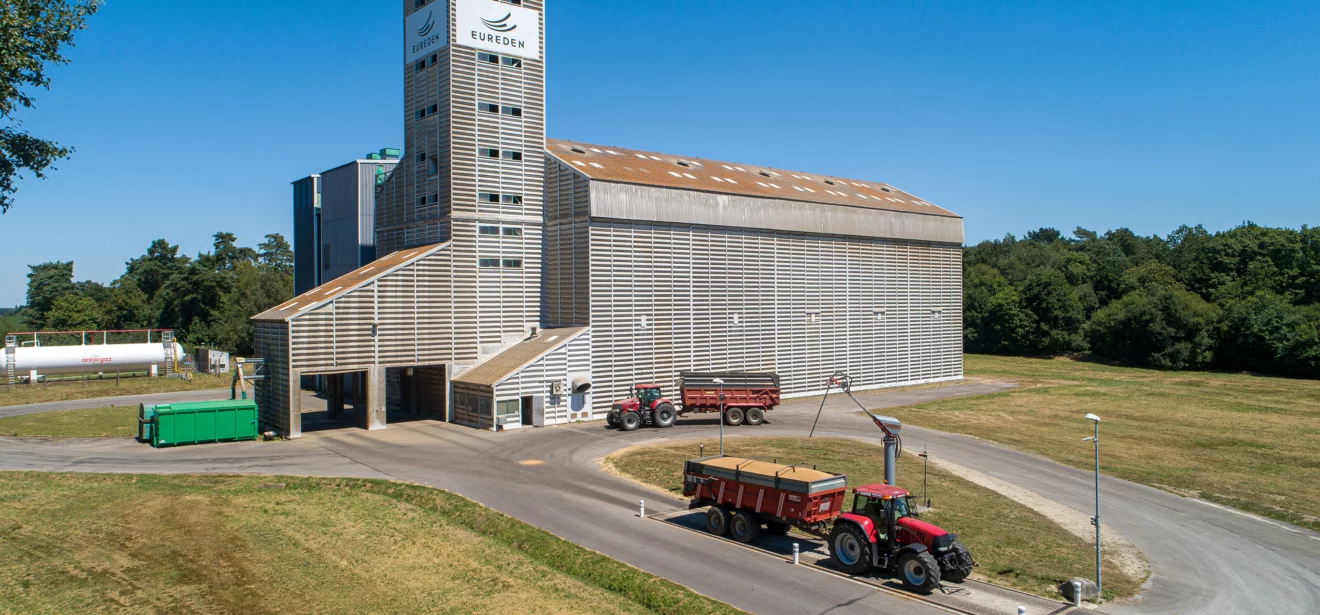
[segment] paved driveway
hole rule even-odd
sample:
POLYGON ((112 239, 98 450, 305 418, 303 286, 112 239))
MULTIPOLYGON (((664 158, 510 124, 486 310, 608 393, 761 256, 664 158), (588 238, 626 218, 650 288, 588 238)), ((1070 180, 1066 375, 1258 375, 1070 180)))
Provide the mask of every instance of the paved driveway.
MULTIPOLYGON (((247 472, 396 478, 451 490, 585 546, 755 613, 933 613, 928 606, 781 562, 680 528, 636 518, 637 500, 646 498, 649 511, 663 512, 683 507, 683 502, 601 471, 598 459, 624 446, 714 435, 714 421, 685 420, 672 429, 620 432, 596 423, 497 434, 433 422, 404 423, 383 431, 339 430, 284 443, 248 443, 155 450, 123 440, 61 442, 0 439, 0 470, 145 472, 247 472)), ((1320 602, 1320 538, 1314 533, 1116 479, 1102 480, 1105 522, 1134 542, 1152 560, 1153 583, 1140 601, 1105 608, 1111 612, 1152 613, 1313 613, 1320 602)), ((905 432, 905 446, 928 446, 933 453, 1085 512, 1092 506, 1092 474, 971 438, 909 427, 905 432)), ((970 382, 945 387, 858 395, 868 407, 875 408, 1003 390, 1003 384, 970 382)), ((879 434, 846 398, 830 398, 816 433, 879 442, 879 434)), ((818 399, 791 401, 770 414, 772 423, 725 432, 748 435, 806 435, 819 405, 818 399)))

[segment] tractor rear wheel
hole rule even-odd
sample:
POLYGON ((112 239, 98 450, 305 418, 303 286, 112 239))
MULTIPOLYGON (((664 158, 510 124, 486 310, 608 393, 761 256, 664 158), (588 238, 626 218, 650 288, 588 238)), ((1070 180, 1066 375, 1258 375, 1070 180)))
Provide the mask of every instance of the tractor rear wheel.
POLYGON ((897 572, 905 589, 922 594, 928 594, 935 590, 940 584, 940 570, 933 556, 927 551, 906 551, 898 557, 897 572))
POLYGON ((873 545, 868 538, 858 526, 850 522, 835 523, 828 544, 831 558, 838 569, 851 574, 860 574, 868 571, 871 566, 873 545))
POLYGON ((654 411, 654 426, 658 428, 665 428, 672 427, 676 421, 677 415, 676 411, 673 405, 667 402, 658 405, 654 411))
POLYGON ((731 408, 726 408, 724 416, 725 424, 729 426, 737 426, 742 424, 744 420, 744 411, 740 408, 735 407, 731 408))
POLYGON ((961 582, 967 578, 971 573, 973 569, 972 560, 968 551, 961 541, 953 541, 952 548, 956 561, 961 565, 954 567, 950 567, 942 569, 942 578, 955 583, 961 582))
POLYGON ((753 426, 762 424, 764 419, 764 411, 758 407, 753 407, 748 409, 747 410, 745 416, 745 424, 753 426))
POLYGON ((729 527, 730 531, 730 536, 735 540, 742 543, 749 543, 756 539, 760 531, 761 522, 757 517, 745 511, 738 511, 733 514, 729 527))
POLYGON ((623 431, 633 431, 639 428, 642 422, 640 414, 636 412, 627 412, 620 414, 619 419, 620 426, 623 431))
POLYGON ((721 536, 725 535, 728 531, 729 527, 729 512, 722 506, 712 506, 707 510, 706 521, 706 525, 708 532, 714 535, 721 536))

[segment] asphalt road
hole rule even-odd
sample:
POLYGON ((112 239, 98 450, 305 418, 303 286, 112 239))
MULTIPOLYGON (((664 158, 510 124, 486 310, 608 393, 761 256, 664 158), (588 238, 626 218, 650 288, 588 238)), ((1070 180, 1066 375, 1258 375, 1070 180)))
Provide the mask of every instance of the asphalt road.
MULTIPOLYGON (((620 432, 595 423, 497 434, 433 422, 404 423, 376 433, 352 429, 325 432, 293 442, 230 444, 155 450, 123 440, 61 442, 0 439, 0 470, 141 472, 242 472, 398 478, 448 489, 595 550, 755 613, 935 613, 926 605, 720 543, 691 531, 637 518, 637 500, 647 499, 648 511, 664 512, 682 507, 684 502, 601 471, 597 460, 623 446, 710 436, 717 430, 714 421, 685 420, 673 429, 620 432)), ((1152 584, 1140 601, 1105 607, 1108 612, 1147 613, 1313 613, 1320 602, 1320 536, 1312 532, 1115 479, 1102 479, 1103 520, 1136 544, 1152 562, 1152 584)), ((1087 513, 1092 505, 1092 474, 971 438, 907 427, 905 446, 928 446, 933 454, 1020 486, 1087 513)), ((728 435, 804 435, 810 427, 820 400, 792 400, 771 413, 771 424, 725 430, 728 435)), ((877 442, 879 434, 846 398, 830 398, 817 433, 877 442)), ((947 387, 858 395, 869 408, 884 408, 926 400, 998 391, 1002 385, 971 382, 947 387)))
POLYGON ((229 389, 200 390, 134 395, 47 402, 9 406, 0 406, 0 418, 53 411, 112 406, 136 406, 141 403, 152 404, 161 404, 222 399, 229 399, 231 394, 229 389))

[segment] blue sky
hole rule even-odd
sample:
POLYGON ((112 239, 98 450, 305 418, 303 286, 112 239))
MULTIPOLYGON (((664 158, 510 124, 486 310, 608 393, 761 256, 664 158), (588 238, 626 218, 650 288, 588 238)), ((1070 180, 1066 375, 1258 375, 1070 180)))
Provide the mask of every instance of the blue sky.
MULTIPOLYGON (((1278 227, 1320 223, 1320 2, 1121 1, 1100 3, 836 2, 644 0, 549 0, 547 45, 549 136, 889 182, 965 216, 969 243, 1039 227, 1108 229, 1125 225, 1142 234, 1167 233, 1183 223, 1226 229, 1246 219, 1278 227)), ((74 63, 51 70, 52 90, 38 92, 38 108, 20 115, 32 132, 79 148, 48 180, 21 182, 17 207, 0 219, 6 266, 0 269, 0 306, 22 302, 28 263, 73 259, 78 278, 109 282, 155 238, 165 237, 191 254, 208 247, 214 231, 229 230, 250 246, 270 231, 291 235, 291 181, 402 140, 402 2, 109 0, 69 54, 74 63)))

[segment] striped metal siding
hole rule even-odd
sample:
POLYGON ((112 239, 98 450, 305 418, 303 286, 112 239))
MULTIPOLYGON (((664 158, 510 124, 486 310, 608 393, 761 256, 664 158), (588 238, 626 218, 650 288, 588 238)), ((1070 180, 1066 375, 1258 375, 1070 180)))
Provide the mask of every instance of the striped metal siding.
POLYGON ((452 386, 453 392, 453 422, 472 427, 488 429, 493 427, 494 423, 493 419, 494 397, 493 391, 490 387, 458 382, 454 382, 452 386), (484 408, 480 405, 483 399, 485 404, 484 408))
POLYGON ((478 339, 473 332, 461 336, 456 328, 458 310, 452 296, 453 276, 467 269, 454 267, 451 249, 445 247, 343 295, 329 303, 293 317, 291 326, 293 345, 291 368, 306 372, 365 370, 372 365, 395 366, 432 365, 454 362, 475 362, 478 357, 478 339), (372 337, 372 322, 377 324, 376 336, 372 337))
POLYGON ((589 244, 589 228, 588 211, 590 181, 552 157, 546 163, 545 182, 546 233, 544 253, 541 321, 548 327, 569 326, 589 324, 590 315, 589 244))
POLYGON ((577 420, 591 419, 591 393, 581 396, 565 395, 557 397, 550 396, 550 383, 557 381, 564 382, 568 387, 570 374, 591 373, 591 332, 587 331, 524 368, 495 387, 495 400, 519 399, 523 396, 545 395, 545 423, 549 425, 566 423, 577 420))
POLYGON ((292 391, 298 389, 298 383, 291 380, 289 348, 290 349, 288 324, 284 322, 260 321, 254 323, 254 355, 265 360, 264 379, 256 381, 254 395, 259 407, 259 421, 262 429, 272 429, 282 434, 290 435, 290 408, 292 391))
POLYGON ((591 318, 597 413, 607 410, 611 400, 625 396, 629 383, 654 380, 673 388, 680 369, 723 371, 764 370, 779 372, 786 395, 804 395, 823 390, 826 376, 840 370, 848 372, 859 389, 961 378, 961 253, 958 245, 690 226, 606 221, 593 221, 590 232, 591 318))

